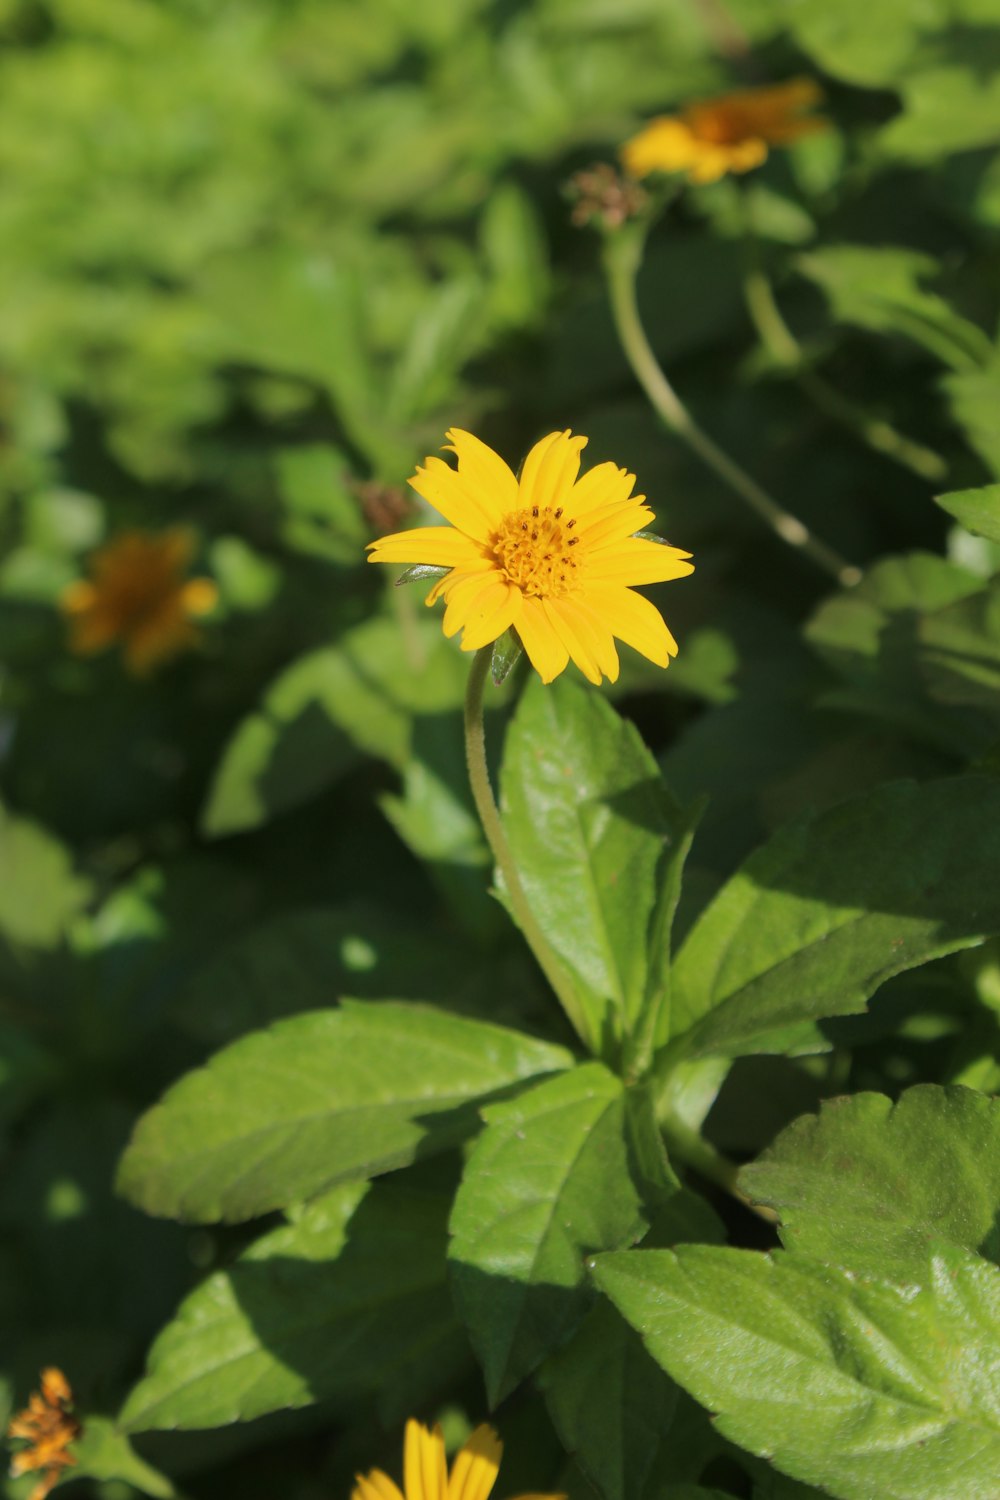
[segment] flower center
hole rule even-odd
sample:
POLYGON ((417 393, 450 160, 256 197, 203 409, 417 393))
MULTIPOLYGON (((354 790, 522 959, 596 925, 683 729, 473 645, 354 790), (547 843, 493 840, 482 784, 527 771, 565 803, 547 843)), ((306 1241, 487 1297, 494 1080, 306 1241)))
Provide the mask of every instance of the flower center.
POLYGON ((572 589, 578 581, 578 565, 575 553, 578 538, 571 535, 576 520, 562 521, 563 508, 533 506, 509 513, 503 520, 492 540, 494 558, 508 580, 529 596, 558 597, 572 589))

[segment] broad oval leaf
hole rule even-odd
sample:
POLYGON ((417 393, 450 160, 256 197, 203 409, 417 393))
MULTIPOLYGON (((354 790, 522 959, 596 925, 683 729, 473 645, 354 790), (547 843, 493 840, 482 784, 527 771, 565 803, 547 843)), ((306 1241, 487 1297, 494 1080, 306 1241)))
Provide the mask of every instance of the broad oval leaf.
POLYGON ((820 1486, 842 1500, 995 1500, 1000 1461, 1000 1382, 997 1378, 997 1351, 1000 1346, 1000 1270, 963 1249, 947 1246, 925 1259, 921 1285, 901 1287, 861 1277, 803 1256, 685 1245, 674 1251, 629 1251, 603 1256, 595 1262, 595 1280, 638 1332, 663 1368, 715 1413, 721 1433, 795 1477, 820 1486))
POLYGON ((208 1428, 333 1398, 352 1400, 363 1394, 378 1395, 385 1420, 393 1422, 446 1386, 469 1359, 468 1345, 454 1315, 447 1285, 445 1253, 452 1182, 426 1182, 423 1174, 407 1173, 372 1184, 343 1184, 303 1210, 293 1222, 261 1237, 228 1269, 215 1272, 187 1297, 150 1350, 147 1372, 130 1393, 120 1419, 128 1430, 208 1428))
POLYGON ((965 529, 994 541, 1000 542, 1000 483, 936 496, 936 503, 957 520, 965 529))
POLYGON ((346 1001, 340 1008, 296 1016, 236 1042, 178 1083, 140 1120, 120 1166, 118 1185, 125 1197, 149 1213, 196 1222, 239 1221, 300 1201, 336 1184, 388 1171, 455 1143, 476 1128, 475 1103, 534 1076, 563 1069, 573 1061, 566 1050, 501 1027, 444 1013, 434 1008, 386 1001, 368 1003, 346 1001))
POLYGON ((450 1256, 456 1301, 484 1371, 491 1405, 503 1398, 571 1333, 590 1304, 584 1257, 599 1247, 608 1249, 632 1242, 644 1227, 641 1201, 630 1172, 623 1085, 601 1065, 593 1062, 537 1085, 515 1099, 485 1109, 485 1128, 470 1156, 454 1205, 450 1256))
POLYGON ((970 775, 921 784, 896 782, 783 828, 729 880, 690 931, 673 968, 672 1027, 685 1057, 824 1048, 827 1044, 816 1023, 826 1017, 861 1011, 868 997, 890 976, 1000 932, 1000 780, 970 775))
POLYGON ((995 1262, 1000 1261, 1000 1100, 957 1086, 947 1088, 928 1084, 907 1089, 895 1103, 879 1093, 865 1093, 824 1102, 818 1116, 802 1116, 786 1128, 758 1161, 743 1169, 739 1183, 753 1199, 779 1210, 785 1246, 864 1272, 905 1280, 925 1264, 928 1244, 945 1241, 974 1250, 995 1262))
POLYGON ((645 989, 647 932, 657 896, 657 868, 664 849, 677 830, 677 814, 653 759, 633 726, 620 718, 605 698, 563 678, 545 688, 536 678, 526 687, 507 735, 502 776, 505 827, 524 889, 548 938, 572 979, 589 1021, 593 1050, 610 1037, 623 1038, 639 1013, 645 989))

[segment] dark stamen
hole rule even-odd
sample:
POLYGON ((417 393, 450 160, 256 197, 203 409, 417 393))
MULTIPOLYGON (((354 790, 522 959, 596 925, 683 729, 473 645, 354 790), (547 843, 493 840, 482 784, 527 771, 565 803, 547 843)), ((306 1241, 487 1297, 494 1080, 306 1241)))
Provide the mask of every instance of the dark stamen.
POLYGON ((532 507, 532 514, 533 518, 538 518, 539 513, 539 509, 537 505, 532 507))
POLYGON ((526 532, 528 530, 528 526, 527 522, 521 522, 521 529, 526 532))
POLYGON ((571 529, 575 526, 576 522, 576 517, 567 522, 567 529, 571 529))
POLYGON ((554 515, 557 520, 562 517, 563 511, 563 507, 560 506, 555 510, 554 515))
POLYGON ((572 546, 578 544, 579 539, 574 537, 570 538, 567 545, 571 547, 572 546))

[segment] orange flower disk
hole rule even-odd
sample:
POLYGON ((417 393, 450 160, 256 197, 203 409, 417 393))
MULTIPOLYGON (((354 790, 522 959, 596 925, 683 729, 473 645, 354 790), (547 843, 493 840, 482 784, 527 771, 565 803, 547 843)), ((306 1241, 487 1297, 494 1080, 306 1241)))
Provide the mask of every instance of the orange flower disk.
POLYGON ((678 647, 657 609, 633 588, 679 578, 694 571, 687 553, 640 532, 654 514, 633 492, 634 476, 610 463, 599 464, 579 478, 580 454, 588 439, 564 431, 549 434, 530 449, 519 479, 493 450, 469 433, 454 428, 446 434, 459 463, 456 470, 437 457, 428 457, 409 482, 450 524, 403 531, 369 544, 370 562, 426 564, 448 569, 426 596, 428 605, 445 598, 444 632, 449 637, 463 631, 462 650, 477 651, 513 627, 543 683, 552 681, 572 660, 592 683, 618 679, 619 664, 614 636, 665 668, 678 647))
POLYGON ((711 100, 695 102, 674 115, 657 116, 623 146, 620 153, 625 170, 636 179, 657 172, 685 172, 691 182, 712 183, 729 172, 743 173, 764 163, 771 145, 784 145, 829 127, 824 117, 803 115, 803 111, 820 100, 823 93, 813 79, 799 78, 777 85, 734 92, 711 100))
POLYGON ((186 530, 174 529, 158 535, 138 531, 124 532, 89 558, 89 579, 72 583, 64 592, 60 604, 70 623, 70 650, 79 655, 91 655, 118 641, 122 647, 127 669, 140 676, 199 642, 200 634, 191 620, 212 610, 218 596, 215 584, 208 578, 185 579, 184 574, 193 552, 193 540, 186 530))

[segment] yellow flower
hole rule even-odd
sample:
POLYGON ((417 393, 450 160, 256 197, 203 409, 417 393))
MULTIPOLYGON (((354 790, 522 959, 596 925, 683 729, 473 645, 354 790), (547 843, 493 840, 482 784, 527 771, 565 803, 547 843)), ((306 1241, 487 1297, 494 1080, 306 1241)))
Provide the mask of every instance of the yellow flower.
POLYGON ((633 587, 682 577, 694 571, 687 552, 637 534, 654 515, 633 493, 634 476, 610 463, 599 464, 579 479, 580 453, 588 439, 554 431, 533 446, 518 479, 494 451, 469 433, 452 428, 446 435, 459 463, 455 470, 438 457, 428 457, 409 482, 451 525, 416 528, 369 543, 370 561, 448 567, 427 595, 427 605, 445 597, 444 632, 449 637, 463 629, 462 650, 474 651, 494 641, 512 625, 543 682, 551 682, 572 659, 590 681, 617 680, 619 664, 613 637, 619 638, 662 667, 678 649, 659 612, 633 587))
POLYGON ((767 157, 769 146, 785 144, 829 127, 824 117, 803 116, 801 112, 822 98, 822 91, 812 79, 799 78, 777 85, 734 92, 711 100, 695 102, 676 114, 657 117, 621 148, 620 156, 627 172, 636 179, 654 172, 686 172, 690 181, 702 183, 714 182, 729 172, 742 173, 761 165, 767 157))
MULTIPOLYGON (((387 1474, 377 1468, 364 1476, 357 1474, 351 1500, 488 1500, 498 1473, 503 1447, 495 1431, 487 1424, 478 1426, 455 1457, 449 1475, 441 1427, 436 1425, 432 1432, 411 1418, 406 1425, 404 1447, 404 1487, 403 1492, 387 1474)), ((516 1500, 566 1500, 565 1496, 521 1495, 516 1500)))
POLYGON ((70 1413, 73 1392, 60 1369, 51 1366, 43 1371, 40 1378, 40 1393, 31 1393, 28 1407, 10 1419, 7 1431, 8 1438, 26 1440, 29 1445, 13 1457, 10 1468, 12 1477, 39 1470, 41 1477, 31 1493, 29 1500, 44 1500, 59 1478, 63 1469, 75 1465, 77 1460, 68 1450, 68 1445, 81 1435, 81 1425, 70 1413))
POLYGON ((188 532, 176 528, 158 535, 136 531, 123 533, 91 556, 88 567, 91 579, 74 582, 62 593, 61 606, 70 623, 70 649, 77 654, 92 654, 119 640, 128 670, 139 676, 199 642, 200 636, 191 619, 211 611, 217 599, 216 585, 208 578, 184 579, 183 574, 193 552, 193 541, 188 532))

